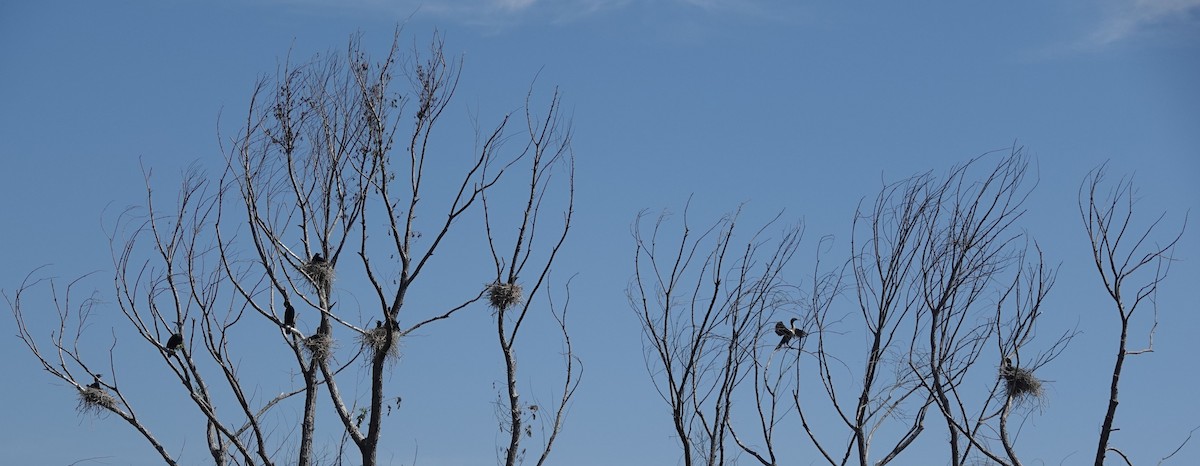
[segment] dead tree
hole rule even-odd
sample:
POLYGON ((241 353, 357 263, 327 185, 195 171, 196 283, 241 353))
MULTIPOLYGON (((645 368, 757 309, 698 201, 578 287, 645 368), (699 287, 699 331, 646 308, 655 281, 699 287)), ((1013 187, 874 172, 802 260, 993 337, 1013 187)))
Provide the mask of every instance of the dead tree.
POLYGON ((753 379, 755 397, 767 390, 764 383, 779 390, 770 377, 763 377, 761 362, 770 357, 770 348, 776 348, 775 315, 796 305, 792 291, 785 284, 783 274, 800 241, 800 227, 784 228, 778 239, 769 239, 766 232, 776 221, 767 224, 743 244, 734 239, 740 215, 732 213, 698 234, 690 229, 686 211, 677 238, 667 237, 668 218, 665 213, 654 219, 649 231, 643 230, 647 215, 641 214, 633 226, 635 276, 627 291, 630 304, 637 314, 642 327, 647 368, 658 391, 671 410, 672 422, 685 465, 719 465, 731 460, 738 454, 727 447, 727 436, 733 435, 738 447, 764 464, 776 464, 772 436, 779 414, 773 405, 756 404, 760 436, 754 443, 738 435, 733 426, 734 396, 747 377, 753 379))
MULTIPOLYGON (((69 282, 60 293, 54 280, 32 278, 32 273, 10 297, 6 292, 6 298, 16 320, 19 337, 45 371, 74 387, 79 395, 78 410, 83 414, 95 414, 112 413, 134 428, 153 448, 167 465, 179 465, 178 460, 153 433, 124 394, 118 373, 109 365, 109 376, 102 378, 98 369, 103 363, 87 356, 81 346, 83 329, 96 303, 94 297, 87 298, 81 303, 74 302, 76 294, 74 289, 83 277, 69 282), (57 324, 49 336, 48 348, 44 348, 28 325, 28 320, 23 311, 29 305, 24 296, 46 282, 50 288, 51 302, 56 312, 57 324), (94 382, 85 385, 89 379, 94 382)), ((108 353, 111 359, 112 353, 111 346, 108 353)))
POLYGON ((971 177, 971 168, 977 165, 977 159, 952 169, 945 179, 929 185, 931 203, 925 212, 923 236, 918 254, 920 269, 917 278, 918 301, 913 320, 914 330, 909 351, 909 363, 946 423, 951 464, 963 464, 975 450, 995 461, 999 460, 981 442, 975 410, 985 410, 992 397, 985 397, 981 408, 971 407, 971 400, 977 394, 960 390, 970 373, 983 356, 995 328, 984 319, 991 315, 982 301, 993 289, 992 284, 1021 265, 1015 261, 1021 255, 1014 245, 1024 244, 1014 225, 1023 213, 1023 203, 1029 192, 1024 183, 1028 160, 1016 149, 978 180, 971 177))
POLYGON ((1016 147, 976 178, 972 173, 987 155, 953 168, 945 178, 928 186, 931 203, 925 212, 918 256, 919 270, 914 284, 918 297, 911 324, 913 329, 907 359, 919 385, 940 414, 947 428, 950 464, 968 464, 974 456, 1003 465, 1020 464, 1006 429, 1013 400, 1035 394, 1033 371, 1055 358, 1069 339, 1069 332, 1050 344, 1047 350, 1035 355, 1030 349, 1020 367, 1011 362, 1032 340, 1033 331, 1042 312, 1040 304, 1053 285, 1054 272, 1046 267, 1039 250, 1036 262, 1025 263, 1031 243, 1017 226, 1030 190, 1027 183, 1028 158, 1016 147), (994 380, 991 390, 982 393, 969 382, 973 377, 994 380), (995 361, 1000 368, 999 378, 991 365, 983 361, 995 361), (997 353, 987 351, 995 340, 997 353), (1003 450, 994 445, 999 439, 1003 450))
POLYGON ((919 390, 912 370, 900 360, 911 331, 907 325, 915 313, 920 300, 914 285, 920 266, 918 253, 930 226, 926 223, 927 213, 937 201, 928 188, 932 182, 927 174, 885 185, 868 206, 859 208, 854 215, 850 238, 849 289, 853 290, 859 320, 847 320, 847 316, 833 313, 831 303, 842 285, 813 288, 815 335, 813 352, 814 367, 823 399, 818 402, 802 397, 808 379, 801 377, 806 365, 798 365, 793 402, 805 435, 826 462, 832 465, 860 464, 886 464, 903 452, 924 430, 925 413, 933 401, 919 390), (858 331, 860 327, 866 332, 868 344, 861 358, 861 372, 848 370, 849 354, 835 352, 836 335, 858 331), (870 460, 878 430, 890 423, 899 423, 902 434, 898 438, 887 440, 884 457, 875 463, 870 460), (833 410, 841 425, 814 422, 811 414, 825 403, 833 410))
MULTIPOLYGON (((549 177, 535 175, 558 165, 569 150, 569 128, 564 125, 539 125, 527 117, 526 143, 508 151, 501 143, 520 140, 509 135, 510 119, 504 116, 456 166, 439 151, 434 133, 458 85, 460 62, 445 55, 442 41, 436 34, 426 50, 402 51, 398 29, 385 58, 374 61, 354 38, 345 52, 296 64, 285 60, 274 77, 257 84, 239 132, 225 142, 225 168, 218 178, 207 178, 197 170, 188 172, 175 204, 165 208, 147 180, 146 208, 124 212, 111 232, 116 305, 144 348, 156 356, 203 421, 207 447, 215 464, 313 464, 318 409, 331 409, 339 423, 334 429, 358 451, 359 463, 374 466, 386 415, 398 397, 383 384, 407 335, 448 318, 483 299, 486 291, 471 286, 447 294, 435 308, 405 306, 407 298, 422 285, 437 251, 444 249, 463 219, 484 215, 484 196, 520 167, 532 167, 531 198, 538 206, 566 198, 566 221, 534 274, 541 286, 565 237, 570 217, 571 191, 548 191, 549 177), (280 352, 261 357, 280 357, 293 363, 299 381, 252 378, 238 369, 243 359, 259 356, 260 351, 246 352, 245 332, 270 335, 280 352), (355 364, 365 365, 367 388, 346 390, 339 381, 340 371, 355 364), (278 424, 281 414, 268 411, 302 394, 294 425, 278 424), (351 311, 337 304, 345 297, 364 307, 351 311), (280 386, 279 395, 261 396, 263 386, 280 386), (439 169, 436 182, 426 180, 432 166, 439 169), (355 287, 368 290, 367 296, 349 296, 355 287)), ((46 351, 26 322, 27 294, 44 281, 30 277, 9 301, 22 339, 47 372, 77 387, 86 409, 116 414, 140 432, 169 465, 178 462, 135 411, 119 376, 122 363, 111 350, 103 371, 82 341, 91 305, 78 306, 71 295, 74 283, 62 294, 50 287, 59 309, 59 326, 46 351)), ((521 260, 517 273, 543 240, 535 235, 539 208, 526 209, 513 261, 521 260)), ((565 340, 567 387, 552 430, 557 432, 578 378, 578 363, 565 340)), ((555 306, 558 325, 566 339, 565 305, 555 306)), ((558 94, 547 105, 551 121, 558 122, 558 94)), ((492 216, 487 225, 506 229, 511 225, 492 216)))
POLYGON ((992 460, 997 463, 1018 466, 1022 464, 1015 448, 1015 436, 1009 426, 1014 413, 1036 407, 1043 394, 1043 382, 1037 377, 1037 371, 1058 357, 1076 333, 1068 330, 1042 350, 1034 349, 1038 319, 1043 315, 1042 304, 1054 284, 1057 272, 1046 264, 1041 249, 1035 246, 1036 258, 1027 260, 1028 250, 1021 251, 1017 261, 1018 267, 1008 287, 1001 292, 994 305, 995 315, 991 322, 999 359, 996 381, 981 404, 973 421, 976 443, 988 446, 981 449, 985 456, 1003 458, 992 460), (994 432, 994 438, 1000 443, 1003 454, 991 451, 989 431, 994 432))
MULTIPOLYGON (((851 238, 851 255, 847 265, 859 312, 846 316, 832 313, 829 302, 842 285, 814 286, 812 307, 816 331, 813 356, 821 391, 841 426, 812 422, 813 413, 824 404, 801 397, 807 379, 800 377, 805 365, 797 365, 794 403, 805 435, 829 465, 889 464, 910 447, 927 428, 926 417, 931 407, 945 422, 951 464, 963 464, 976 454, 1002 464, 1010 464, 1003 454, 992 452, 993 423, 1007 419, 996 371, 980 371, 982 359, 999 361, 1030 342, 1042 300, 1053 282, 1053 274, 1039 259, 1026 273, 1024 259, 1028 244, 1016 227, 1028 189, 1022 184, 1028 162, 1016 148, 976 179, 974 170, 993 155, 984 155, 955 167, 942 177, 927 173, 885 185, 871 203, 856 212, 851 238), (861 329, 868 340, 861 355, 851 359, 833 339, 846 332, 857 336, 861 329), (992 380, 991 393, 974 393, 964 383, 972 375, 992 380), (860 358, 862 369, 852 370, 844 361, 860 358), (879 437, 880 431, 896 432, 892 438, 879 437), (984 301, 992 296, 998 301, 992 307, 984 301)), ((1053 358, 1063 341, 1039 357, 1040 365, 1053 358)))
POLYGON ((1186 218, 1177 233, 1160 242, 1160 226, 1166 216, 1165 212, 1147 223, 1135 221, 1134 209, 1137 196, 1132 179, 1124 176, 1106 188, 1106 166, 1102 165, 1088 173, 1080 187, 1078 203, 1085 230, 1089 240, 1095 267, 1116 311, 1120 326, 1108 400, 1098 439, 1095 466, 1103 465, 1108 452, 1114 452, 1129 464, 1126 454, 1110 443, 1119 401, 1118 394, 1123 367, 1127 357, 1152 352, 1154 335, 1159 319, 1155 299, 1159 286, 1167 277, 1174 247, 1182 236, 1186 225, 1186 218), (1136 317, 1138 321, 1151 320, 1143 347, 1132 346, 1130 332, 1136 317), (1139 311, 1149 306, 1149 315, 1139 311))
MULTIPOLYGON (((574 211, 574 163, 570 150, 570 131, 559 112, 559 94, 552 95, 549 113, 540 117, 532 111, 532 92, 526 97, 525 118, 528 139, 523 151, 512 163, 527 161, 529 169, 528 190, 520 203, 511 209, 511 215, 485 194, 481 195, 487 238, 495 268, 494 280, 486 287, 487 298, 496 319, 498 340, 505 364, 505 405, 500 421, 501 430, 508 434, 508 442, 502 449, 505 466, 521 465, 526 456, 523 437, 533 437, 534 423, 541 414, 540 431, 543 442, 537 453, 537 466, 545 464, 562 425, 565 413, 582 376, 582 367, 572 348, 566 322, 568 299, 559 312, 550 300, 549 311, 561 332, 565 365, 562 390, 548 410, 543 410, 544 405, 522 399, 518 382, 516 342, 526 321, 537 308, 535 298, 550 286, 552 267, 567 236, 574 211), (536 235, 545 233, 543 209, 551 208, 556 199, 563 200, 561 228, 551 234, 548 246, 543 246, 536 235), (502 241, 501 218, 519 219, 510 228, 516 232, 509 242, 502 241), (554 196, 555 178, 565 176, 562 196, 554 196)), ((512 164, 498 168, 502 171, 512 168, 512 164)))

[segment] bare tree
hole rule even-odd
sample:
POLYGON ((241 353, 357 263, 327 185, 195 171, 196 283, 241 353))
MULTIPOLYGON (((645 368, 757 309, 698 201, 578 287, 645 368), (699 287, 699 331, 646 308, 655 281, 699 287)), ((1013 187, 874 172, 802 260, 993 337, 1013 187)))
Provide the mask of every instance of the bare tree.
MULTIPOLYGON (((361 465, 375 465, 385 417, 401 400, 383 382, 396 363, 405 337, 479 302, 495 287, 448 289, 437 308, 405 306, 408 298, 420 288, 436 253, 452 241, 450 233, 474 214, 485 220, 498 274, 502 263, 511 264, 505 283, 514 284, 528 264, 535 281, 512 329, 505 333, 505 313, 498 316, 510 382, 515 380, 512 342, 531 302, 549 282, 551 267, 566 237, 573 209, 573 168, 567 169, 565 190, 551 189, 555 167, 570 166, 570 126, 560 121, 558 93, 549 103, 545 121, 536 120, 534 109, 525 108, 527 128, 513 137, 507 116, 481 136, 474 152, 459 160, 439 153, 434 132, 458 86, 461 62, 446 56, 441 38, 435 34, 427 49, 402 53, 399 28, 384 59, 374 62, 354 37, 345 53, 297 64, 285 60, 274 78, 258 82, 240 131, 228 141, 225 169, 220 178, 208 179, 198 170, 189 171, 173 208, 162 208, 147 176, 145 209, 122 213, 111 235, 116 303, 130 328, 173 376, 203 421, 209 451, 215 464, 312 464, 317 457, 315 437, 318 410, 332 408, 340 424, 335 430, 357 450, 361 465), (293 361, 300 380, 261 380, 239 370, 247 357, 259 356, 246 339, 272 335, 281 352, 267 356, 293 361), (485 209, 487 193, 504 187, 507 172, 530 168, 528 204, 514 216, 485 209), (543 205, 563 200, 564 223, 545 248, 537 232, 543 205), (268 421, 267 412, 299 394, 304 398, 293 426, 268 421), (491 231, 517 230, 513 257, 498 255, 491 231), (338 374, 355 363, 365 366, 367 387, 344 386, 338 374), (284 387, 277 396, 261 396, 262 385, 284 387), (527 142, 514 151, 503 146, 523 137, 527 142), (363 305, 361 310, 338 304, 347 298, 363 305), (437 167, 438 184, 427 181, 431 167, 437 167), (368 290, 368 296, 354 296, 354 287, 368 290), (407 80, 407 92, 396 84, 407 80)), ((47 352, 26 323, 27 293, 45 281, 31 276, 9 300, 22 340, 50 374, 77 387, 82 409, 115 414, 137 429, 169 465, 178 462, 135 411, 117 373, 122 364, 110 346, 106 372, 113 376, 101 379, 91 352, 81 345, 94 299, 77 306, 72 295, 74 281, 61 293, 51 285, 60 320, 47 352)), ((578 381, 580 367, 567 337, 566 304, 549 303, 562 335, 566 360, 564 392, 552 413, 541 462, 545 461, 578 381)))
MULTIPOLYGON (((851 434, 839 458, 804 424, 809 436, 831 464, 846 464, 850 457, 859 465, 890 463, 908 448, 926 429, 928 408, 934 408, 945 423, 950 464, 965 464, 976 454, 998 464, 1019 464, 1006 428, 1013 401, 1030 392, 1004 391, 1018 371, 1036 384, 1031 372, 1056 357, 1071 336, 1067 332, 1037 356, 1031 353, 1022 369, 1005 368, 1004 361, 1032 342, 1041 304, 1053 284, 1054 272, 1045 265, 1039 249, 1036 262, 1025 263, 1030 242, 1020 240, 1026 235, 1016 227, 1031 188, 1027 187, 1028 160, 1018 147, 999 157, 994 167, 977 173, 991 154, 986 154, 954 167, 942 178, 927 172, 884 187, 871 207, 856 214, 850 263, 862 322, 869 340, 859 384, 851 391, 856 397, 840 396, 832 356, 824 350, 824 337, 818 339, 818 365, 826 394, 851 434), (872 442, 885 425, 898 436, 884 444, 883 458, 871 463, 872 442), (968 380, 992 379, 992 389, 982 394, 968 380), (987 358, 996 361, 1001 371, 980 370, 987 358), (996 453, 992 440, 1000 440, 1006 453, 996 453)), ((817 313, 821 336, 825 335, 830 315, 817 313)))
POLYGON ((984 450, 981 428, 996 391, 983 397, 982 407, 969 407, 969 400, 978 397, 960 390, 971 369, 976 366, 998 326, 996 319, 1008 319, 1013 311, 997 304, 994 316, 980 301, 1023 254, 1013 244, 1022 235, 1013 228, 1028 190, 1022 187, 1027 164, 1019 150, 1014 150, 976 180, 973 170, 987 154, 952 168, 943 178, 926 173, 885 185, 868 207, 857 210, 852 230, 849 267, 860 320, 851 321, 830 311, 829 300, 839 287, 814 288, 813 296, 827 295, 813 305, 818 332, 814 357, 825 398, 850 435, 826 426, 825 433, 809 420, 811 403, 796 393, 794 402, 806 435, 829 464, 888 464, 905 451, 926 429, 926 416, 931 406, 945 419, 951 464, 963 464, 973 451, 984 450), (834 354, 831 337, 862 328, 868 338, 860 372, 848 370, 845 354, 834 354), (870 458, 881 431, 895 436, 884 441, 881 459, 870 458), (846 324, 852 325, 848 331, 838 327, 846 324))
MULTIPOLYGON (((495 312, 498 340, 505 361, 507 414, 501 418, 501 429, 509 434, 508 445, 502 448, 505 466, 512 466, 522 463, 526 453, 521 436, 533 437, 533 424, 542 408, 539 404, 521 401, 517 376, 516 341, 533 306, 531 298, 549 286, 552 266, 567 236, 573 214, 574 198, 574 165, 569 153, 570 133, 558 113, 559 97, 556 92, 552 98, 549 112, 540 118, 531 111, 532 90, 526 99, 525 114, 528 141, 522 153, 512 163, 528 157, 530 165, 529 189, 518 209, 520 219, 510 246, 502 243, 493 229, 494 206, 485 193, 482 197, 488 242, 495 267, 495 278, 487 287, 488 300, 495 312), (551 238, 550 246, 543 251, 537 251, 539 219, 549 200, 555 198, 549 190, 556 173, 554 169, 566 163, 566 185, 565 202, 561 229, 551 238), (533 278, 523 286, 521 276, 533 278)), ((565 374, 562 391, 552 408, 549 419, 543 414, 542 428, 543 442, 536 464, 541 465, 547 460, 561 426, 568 405, 578 385, 582 367, 571 349, 571 343, 566 324, 566 306, 559 314, 551 301, 551 312, 559 327, 564 344, 565 374)))
POLYGON ((1172 259, 1171 254, 1186 228, 1186 217, 1175 236, 1167 236, 1164 242, 1158 242, 1158 230, 1166 215, 1165 211, 1148 223, 1135 223, 1134 214, 1136 192, 1131 178, 1122 177, 1106 189, 1106 166, 1102 165, 1088 173, 1079 190, 1079 209, 1090 244, 1095 267, 1118 315, 1120 328, 1107 405, 1098 439, 1095 466, 1103 465, 1108 452, 1116 453, 1129 465, 1130 459, 1110 441, 1119 400, 1118 395, 1122 372, 1126 357, 1153 352, 1154 335, 1158 322, 1158 312, 1155 298, 1160 284, 1166 279, 1172 259), (1151 321, 1144 347, 1131 346, 1130 332, 1136 316, 1143 320, 1146 313, 1138 311, 1148 305, 1151 321))
POLYGON ((78 409, 83 413, 112 413, 130 425, 148 442, 168 465, 177 465, 177 461, 143 421, 118 385, 119 375, 111 371, 107 381, 97 368, 103 363, 83 359, 83 351, 80 346, 83 329, 96 304, 95 296, 89 297, 82 303, 74 303, 74 288, 83 277, 71 281, 61 293, 53 281, 45 279, 33 279, 31 274, 11 296, 5 296, 17 322, 18 336, 48 373, 73 386, 79 393, 78 409), (44 282, 49 282, 52 303, 56 311, 57 325, 50 335, 49 348, 44 350, 26 323, 27 319, 22 310, 27 306, 23 296, 44 282), (84 385, 89 378, 92 382, 84 385))
POLYGON ((742 245, 734 239, 740 211, 730 214, 698 234, 690 230, 686 207, 678 239, 664 241, 667 214, 657 216, 649 232, 642 230, 647 215, 641 214, 633 226, 635 277, 626 291, 632 308, 637 312, 643 331, 647 368, 660 395, 668 404, 685 465, 721 465, 735 458, 736 452, 727 450, 726 438, 731 433, 740 449, 754 456, 761 464, 776 464, 772 435, 779 416, 775 403, 756 405, 761 444, 741 437, 733 429, 734 394, 747 377, 753 378, 755 397, 768 390, 779 392, 778 383, 768 375, 766 366, 759 363, 771 354, 762 347, 775 348, 775 342, 762 339, 777 312, 796 304, 783 279, 784 270, 794 254, 802 233, 799 227, 784 228, 778 239, 768 238, 766 232, 778 219, 767 224, 742 245))
MULTIPOLYGON (((900 457, 926 432, 931 409, 944 426, 949 464, 1023 465, 1017 442, 1023 421, 1039 409, 1044 385, 1038 374, 1061 355, 1076 333, 1073 329, 1040 338, 1039 324, 1048 311, 1043 304, 1055 285, 1057 269, 1047 263, 1043 250, 1019 225, 1031 190, 1029 161, 1020 147, 1003 154, 983 154, 936 177, 931 171, 885 185, 872 202, 855 211, 848 258, 842 268, 824 269, 821 264, 831 240, 820 241, 809 286, 803 291, 785 282, 783 269, 795 250, 798 231, 772 242, 755 235, 740 256, 733 236, 739 215, 729 215, 702 232, 691 231, 686 213, 678 236, 668 236, 667 215, 658 216, 648 231, 645 213, 635 222, 635 275, 626 292, 641 321, 648 369, 659 393, 670 409, 684 464, 724 464, 735 460, 738 452, 726 451, 727 438, 762 465, 777 465, 776 430, 790 413, 780 410, 781 394, 790 393, 802 434, 828 465, 885 465, 900 457), (836 313, 835 299, 848 291, 853 294, 858 312, 836 313), (766 340, 772 325, 783 341, 773 351, 766 340), (866 336, 867 345, 839 343, 843 335, 866 336), (780 312, 794 312, 797 318, 790 323, 774 322, 780 312), (847 361, 862 360, 857 369, 847 361)), ((1151 353, 1158 320, 1155 296, 1169 269, 1172 251, 1184 228, 1161 244, 1154 239, 1165 213, 1139 228, 1133 217, 1135 191, 1127 177, 1103 193, 1104 166, 1089 173, 1080 190, 1079 205, 1100 277, 1119 314, 1121 329, 1108 406, 1096 458, 1099 466, 1109 451, 1131 464, 1126 454, 1110 444, 1121 372, 1126 356, 1151 353), (1131 350, 1130 331, 1139 307, 1150 306, 1145 346, 1131 350)), ((1187 444, 1189 435, 1165 461, 1187 444)))
MULTIPOLYGON (((997 353, 1004 358, 1000 362, 999 376, 984 400, 974 420, 976 443, 981 443, 993 437, 1000 442, 1004 460, 993 460, 1001 464, 1022 465, 1014 446, 1016 436, 1010 426, 1012 415, 1020 409, 1033 406, 1043 394, 1042 382, 1035 374, 1038 370, 1058 357, 1075 335, 1074 331, 1066 331, 1043 350, 1035 352, 1031 347, 1036 341, 1037 323, 1043 312, 1042 305, 1056 279, 1056 271, 1047 266, 1042 251, 1035 245, 1036 259, 1027 260, 1029 249, 1022 250, 1016 261, 1019 265, 1008 287, 1003 290, 995 304, 995 316, 992 321, 997 353), (989 434, 985 427, 995 435, 989 434)), ((984 454, 989 457, 1001 455, 988 450, 984 454)))
MULTIPOLYGON (((995 407, 1005 399, 996 383, 988 393, 982 395, 965 384, 981 359, 989 356, 1001 366, 1000 374, 1011 382, 1015 370, 1002 361, 1017 354, 1018 346, 1026 344, 1040 314, 1040 303, 1053 284, 1053 271, 1047 269, 1039 256, 1032 273, 1022 277, 1028 242, 1019 241, 1025 235, 1014 227, 1024 212, 1023 205, 1029 194, 1025 181, 1029 162, 1020 149, 1016 147, 976 181, 968 176, 979 158, 953 169, 943 182, 933 189, 935 202, 927 212, 925 236, 920 252, 919 302, 913 323, 915 327, 908 360, 923 388, 927 390, 946 423, 949 434, 951 464, 965 464, 974 453, 1000 464, 1018 463, 1015 454, 1004 456, 992 450, 989 440, 995 437, 988 422, 1003 413, 995 407), (988 342, 998 338, 1003 341, 997 348, 1008 346, 1012 353, 987 354, 988 342), (1005 321, 1026 336, 999 334, 1005 321), (990 294, 999 297, 993 313, 983 301, 990 294), (997 284, 1007 282, 1013 285, 998 289, 997 284), (1021 278, 1030 278, 1034 281, 1022 284, 1021 278), (1019 301, 1019 297, 1029 297, 1033 301, 1019 301), (1014 298, 1006 303, 1005 295, 1014 298), (1004 279, 1009 274, 1018 278, 1004 279)), ((1032 377, 1033 364, 1020 367, 1032 377)), ((1041 365, 1058 353, 1045 353, 1041 365)), ((1013 451, 1007 437, 1004 446, 1008 454, 1013 451)), ((1061 340, 1052 346, 1060 349, 1065 340, 1061 340)), ((999 380, 990 370, 988 376, 999 380)))
POLYGON ((899 364, 897 345, 905 343, 903 322, 911 317, 918 302, 913 282, 919 267, 917 252, 924 236, 926 212, 935 201, 927 190, 931 176, 923 175, 884 186, 868 209, 860 207, 854 214, 850 240, 851 255, 848 265, 861 322, 848 323, 845 316, 832 313, 832 300, 840 290, 840 285, 813 289, 816 332, 814 355, 816 372, 824 398, 848 432, 828 424, 822 429, 811 418, 815 405, 802 397, 802 366, 798 367, 793 401, 804 432, 825 461, 832 465, 868 464, 876 432, 890 420, 906 420, 901 414, 906 403, 917 402, 903 434, 888 447, 888 454, 876 464, 886 464, 911 444, 924 429, 924 416, 931 400, 921 396, 907 367, 899 364), (834 336, 857 328, 840 329, 843 324, 864 326, 868 340, 861 373, 851 372, 844 361, 849 356, 832 351, 834 336))

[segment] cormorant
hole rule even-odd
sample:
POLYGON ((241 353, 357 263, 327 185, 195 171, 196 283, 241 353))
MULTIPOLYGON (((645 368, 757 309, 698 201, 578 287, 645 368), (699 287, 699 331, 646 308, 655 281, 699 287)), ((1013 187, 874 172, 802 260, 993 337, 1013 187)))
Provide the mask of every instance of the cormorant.
POLYGON ((782 337, 780 343, 777 345, 776 350, 788 345, 792 338, 800 339, 806 336, 807 332, 795 326, 795 322, 800 319, 796 318, 791 318, 789 322, 790 325, 786 325, 781 321, 777 322, 775 326, 775 333, 782 337))
POLYGON ((285 299, 284 304, 285 309, 284 318, 284 327, 294 327, 295 323, 295 310, 289 301, 285 299))
POLYGON ((87 387, 94 389, 99 389, 101 388, 99 378, 100 380, 100 375, 98 374, 93 374, 94 379, 93 383, 87 385, 87 387))
POLYGON ((166 348, 169 354, 173 355, 176 350, 182 347, 183 341, 183 336, 179 333, 173 333, 170 337, 166 344, 166 348))
POLYGON ((1012 361, 1011 357, 1005 357, 1001 370, 1002 374, 1008 375, 1012 373, 1015 368, 1012 361))
POLYGON ((326 262, 326 259, 322 257, 323 256, 319 253, 314 253, 310 261, 310 263, 317 264, 326 262))

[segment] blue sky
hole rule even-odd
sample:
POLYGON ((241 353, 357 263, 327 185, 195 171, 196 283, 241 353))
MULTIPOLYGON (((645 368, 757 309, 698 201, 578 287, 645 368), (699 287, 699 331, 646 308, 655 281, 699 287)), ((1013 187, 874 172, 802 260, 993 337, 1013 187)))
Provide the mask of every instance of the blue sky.
MULTIPOLYGON (((100 270, 89 285, 107 293, 111 261, 104 229, 121 209, 144 200, 143 166, 153 168, 156 187, 173 191, 181 169, 195 163, 213 170, 222 162, 217 130, 233 131, 257 77, 272 73, 289 50, 294 58, 343 49, 350 34, 362 31, 367 49, 384 52, 396 23, 405 22, 404 41, 425 41, 435 28, 444 33, 448 52, 465 56, 464 75, 445 133, 470 138, 469 114, 487 122, 519 107, 531 83, 543 95, 558 85, 576 132, 578 216, 558 270, 578 274, 572 294, 577 349, 586 366, 585 379, 552 460, 555 465, 676 464, 668 412, 647 378, 636 320, 623 290, 633 272, 630 224, 641 209, 679 209, 690 195, 696 219, 712 219, 746 201, 748 223, 760 222, 778 213, 806 224, 806 251, 824 234, 845 240, 855 204, 887 182, 928 170, 943 171, 978 154, 1019 144, 1031 153, 1039 180, 1022 225, 1061 267, 1044 326, 1048 335, 1076 327, 1081 333, 1060 360, 1045 369, 1050 393, 1043 410, 1030 416, 1019 444, 1030 464, 1081 464, 1092 454, 1114 345, 1115 317, 1104 301, 1076 209, 1076 190, 1087 171, 1108 159, 1112 175, 1133 174, 1147 216, 1166 211, 1172 227, 1200 204, 1200 0, 1124 0, 933 5, 711 0, 535 0, 393 1, 264 0, 249 2, 6 2, 0 6, 0 215, 8 265, 0 275, 0 288, 10 291, 34 268, 51 263, 46 274, 65 278, 100 270)), ((439 327, 411 345, 390 381, 411 403, 387 424, 382 464, 490 464, 496 455, 491 383, 502 380, 501 361, 481 310, 455 324, 479 335, 463 345, 439 327), (465 358, 483 361, 464 372, 454 365, 465 358)), ((1159 302, 1161 318, 1153 353, 1128 365, 1114 441, 1142 463, 1167 455, 1200 420, 1194 357, 1200 320, 1193 289, 1200 280, 1200 228, 1185 232, 1159 302)), ((0 398, 9 402, 0 431, 0 448, 12 464, 60 464, 101 456, 94 464, 155 464, 155 454, 120 420, 78 417, 73 390, 40 371, 16 338, 4 337, 0 398)), ((201 433, 173 417, 169 386, 146 401, 167 445, 194 459, 203 452, 201 433)), ((798 429, 784 434, 798 464, 816 464, 798 429)), ((119 313, 93 322, 94 344, 106 346, 119 313)), ((130 363, 123 372, 150 385, 163 368, 130 363)), ((1182 450, 1175 465, 1200 462, 1200 443, 1182 450)), ((916 453, 902 464, 939 464, 916 453)), ((0 335, 14 335, 12 319, 2 318, 0 335)), ((530 368, 557 361, 531 356, 530 368)))

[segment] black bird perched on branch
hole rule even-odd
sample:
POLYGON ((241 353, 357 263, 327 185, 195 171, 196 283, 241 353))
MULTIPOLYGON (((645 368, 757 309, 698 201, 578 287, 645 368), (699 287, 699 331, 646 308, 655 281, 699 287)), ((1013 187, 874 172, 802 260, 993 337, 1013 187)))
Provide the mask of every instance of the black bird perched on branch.
POLYGON ((314 253, 310 261, 310 263, 316 264, 325 263, 326 259, 319 253, 314 253))
POLYGON ((173 355, 176 350, 182 347, 183 341, 183 336, 179 333, 175 333, 171 335, 166 344, 166 348, 169 354, 173 355))
POLYGON ((800 319, 796 318, 791 318, 789 322, 790 325, 786 325, 781 321, 777 322, 775 326, 775 333, 782 337, 780 343, 777 345, 776 350, 788 345, 793 338, 802 339, 807 335, 807 332, 795 326, 795 322, 800 319))
POLYGON ((295 327, 295 310, 290 301, 285 299, 284 304, 285 309, 284 318, 284 327, 295 327))
POLYGON ((87 385, 87 387, 94 389, 99 389, 101 388, 100 383, 100 379, 101 375, 99 374, 93 374, 94 379, 93 383, 87 385))

